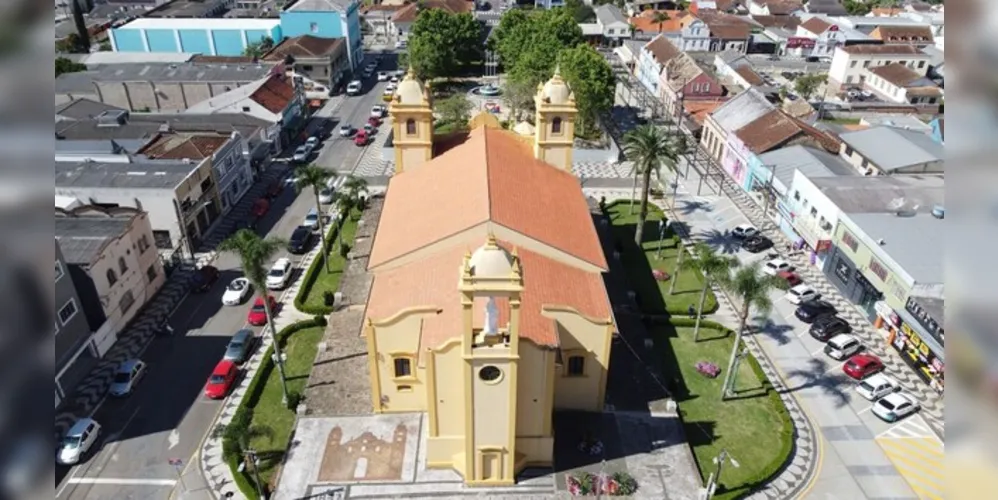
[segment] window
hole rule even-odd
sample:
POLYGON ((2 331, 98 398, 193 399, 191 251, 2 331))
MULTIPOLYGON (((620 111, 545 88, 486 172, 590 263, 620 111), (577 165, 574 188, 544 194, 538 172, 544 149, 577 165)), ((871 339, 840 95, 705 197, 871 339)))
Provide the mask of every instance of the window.
POLYGON ((138 244, 139 253, 141 254, 145 252, 150 246, 149 240, 147 235, 143 235, 138 241, 137 246, 138 244))
POLYGON ((810 211, 810 214, 812 218, 817 216, 817 211, 815 207, 812 207, 810 211))
POLYGON ((709 83, 704 83, 702 88, 702 92, 706 93, 710 91, 710 83, 708 82, 709 83))
POLYGON ((414 120, 410 118, 406 120, 406 134, 409 135, 416 135, 416 124, 414 120))
POLYGON ((114 286, 118 279, 113 269, 108 269, 106 273, 106 276, 108 283, 109 286, 114 286))
POLYGON ((847 84, 849 84, 853 83, 853 76, 849 75, 851 76, 847 76, 846 81, 847 84))
POLYGON ((562 119, 559 117, 555 117, 552 121, 551 131, 553 135, 557 135, 562 133, 562 119))
POLYGON ((157 274, 155 264, 149 266, 147 270, 147 276, 149 283, 151 283, 156 280, 157 274))
POLYGON ((845 148, 845 155, 848 156, 852 156, 854 152, 854 151, 851 147, 847 146, 845 148))
POLYGON ((124 258, 123 257, 119 257, 118 262, 119 273, 123 274, 128 271, 128 267, 126 262, 124 258))
POLYGON ((919 61, 917 68, 921 69, 925 67, 926 62, 924 61, 919 61))
POLYGON ((398 357, 394 359, 394 374, 395 378, 399 378, 412 377, 412 359, 407 357, 398 357))
POLYGON ((864 61, 863 66, 863 68, 868 68, 870 66, 871 62, 872 61, 866 60, 868 61, 864 61))
POLYGON ((861 164, 862 168, 868 168, 869 164, 869 160, 864 158, 861 164))
POLYGON ((874 258, 872 256, 870 261, 869 266, 870 271, 875 275, 882 281, 886 282, 888 274, 888 271, 874 258))
POLYGON ((318 23, 314 22, 311 22, 310 25, 310 32, 313 33, 318 33, 319 31, 318 23))
POLYGON ((856 60, 850 62, 850 68, 856 68, 858 61, 854 61, 856 60))
POLYGON ((903 60, 901 60, 900 59, 899 64, 903 65, 907 65, 907 61, 903 60))
POLYGON ((60 262, 59 261, 55 261, 54 265, 55 277, 55 281, 57 281, 62 277, 64 273, 63 268, 60 262))
POLYGON ((800 201, 800 196, 799 191, 795 191, 793 196, 795 201, 800 201))
POLYGON ((613 28, 609 28, 608 30, 608 34, 611 35, 615 34, 614 33, 614 29, 613 28))
POLYGON ((77 308, 74 299, 70 299, 58 312, 58 316, 63 325, 66 325, 69 321, 77 312, 77 308))
POLYGON ((134 297, 131 290, 129 290, 124 293, 119 301, 119 307, 122 314, 126 313, 131 307, 135 303, 134 297))
POLYGON ((567 376, 585 376, 585 357, 581 355, 574 355, 569 357, 568 361, 567 370, 567 376))
POLYGON ((854 252, 856 252, 858 248, 858 242, 853 235, 849 232, 844 230, 842 234, 842 239, 841 237, 842 242, 854 252))
POLYGON ((243 106, 242 109, 243 112, 250 112, 251 110, 249 106, 243 106))

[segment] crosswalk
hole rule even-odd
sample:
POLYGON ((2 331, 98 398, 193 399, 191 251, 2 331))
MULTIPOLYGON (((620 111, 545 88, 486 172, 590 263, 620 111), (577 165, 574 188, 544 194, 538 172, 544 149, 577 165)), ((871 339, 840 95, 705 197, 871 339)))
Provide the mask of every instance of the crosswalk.
POLYGON ((876 441, 914 492, 923 500, 940 500, 944 497, 945 483, 944 445, 920 418, 908 418, 876 438, 876 441))

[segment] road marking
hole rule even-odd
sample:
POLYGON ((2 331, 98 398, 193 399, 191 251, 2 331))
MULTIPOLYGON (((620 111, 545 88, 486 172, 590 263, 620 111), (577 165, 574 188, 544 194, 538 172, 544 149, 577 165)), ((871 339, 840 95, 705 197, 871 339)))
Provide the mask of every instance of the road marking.
POLYGON ((873 405, 871 405, 861 410, 858 413, 857 411, 857 415, 860 415, 867 412, 868 411, 872 410, 873 405))
POLYGON ((168 449, 172 449, 178 445, 180 440, 180 434, 176 428, 172 429, 167 438, 168 444, 168 449))
POLYGON ((811 353, 811 356, 814 357, 823 352, 824 350, 824 346, 820 347, 818 349, 811 353))
POLYGON ((167 486, 174 487, 178 480, 170 479, 137 479, 115 478, 95 478, 73 477, 68 482, 75 484, 113 485, 167 486))

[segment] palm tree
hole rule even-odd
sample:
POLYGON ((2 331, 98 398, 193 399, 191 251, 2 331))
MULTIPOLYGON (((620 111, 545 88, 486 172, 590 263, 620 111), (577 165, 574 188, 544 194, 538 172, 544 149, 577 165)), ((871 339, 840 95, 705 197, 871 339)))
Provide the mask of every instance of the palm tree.
POLYGON ((300 191, 306 188, 311 188, 314 196, 315 204, 315 210, 319 216, 318 220, 320 231, 320 239, 323 251, 320 253, 328 273, 330 270, 330 264, 325 249, 326 231, 324 215, 320 201, 319 194, 321 190, 326 188, 328 180, 336 174, 313 164, 298 167, 296 170, 294 180, 296 191, 300 191))
POLYGON ((717 277, 723 287, 741 302, 741 310, 739 314, 739 325, 735 338, 722 391, 722 399, 729 398, 733 389, 734 377, 737 369, 736 362, 741 358, 740 353, 742 339, 748 320, 750 312, 753 308, 759 312, 768 313, 772 307, 772 301, 769 296, 770 292, 779 287, 779 279, 762 274, 758 262, 748 266, 737 269, 733 276, 725 277, 717 277))
POLYGON ((284 362, 276 336, 276 330, 273 319, 273 312, 270 307, 266 285, 266 263, 271 257, 285 246, 286 242, 278 238, 271 237, 263 239, 254 231, 244 228, 237 231, 219 244, 218 250, 222 252, 230 252, 238 255, 241 261, 241 266, 246 277, 250 281, 259 297, 263 300, 267 322, 276 357, 282 385, 283 401, 287 402, 288 391, 284 368, 284 362))
POLYGON ((694 328, 694 342, 698 341, 699 327, 705 304, 708 289, 711 283, 716 283, 730 276, 730 271, 739 265, 736 258, 720 254, 713 248, 704 242, 697 242, 693 248, 693 254, 697 257, 685 261, 680 267, 685 270, 699 272, 703 277, 703 284, 697 310, 697 316, 694 328))
POLYGON ((365 201, 369 198, 368 183, 366 179, 352 175, 348 175, 340 189, 345 192, 347 196, 355 201, 354 206, 359 209, 364 210, 365 201))
POLYGON ((651 17, 651 22, 658 24, 658 31, 661 35, 663 28, 664 22, 671 19, 667 12, 663 11, 656 11, 651 17))
POLYGON ((634 163, 633 171, 636 176, 639 172, 642 176, 641 200, 635 236, 635 240, 640 249, 643 242, 643 232, 648 213, 648 202, 652 171, 659 177, 662 165, 673 172, 677 171, 678 157, 675 136, 671 135, 664 129, 651 124, 646 124, 638 127, 628 132, 624 137, 624 150, 626 157, 634 163))

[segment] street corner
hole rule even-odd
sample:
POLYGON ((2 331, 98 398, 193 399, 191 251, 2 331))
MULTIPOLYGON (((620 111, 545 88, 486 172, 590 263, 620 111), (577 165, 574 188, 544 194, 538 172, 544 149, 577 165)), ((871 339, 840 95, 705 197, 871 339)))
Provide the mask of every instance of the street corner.
POLYGON ((895 425, 876 438, 876 441, 901 475, 921 500, 940 500, 945 497, 945 454, 943 442, 936 436, 925 422, 916 416, 895 425))

